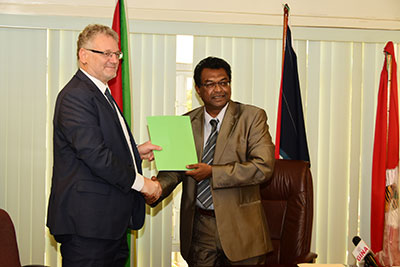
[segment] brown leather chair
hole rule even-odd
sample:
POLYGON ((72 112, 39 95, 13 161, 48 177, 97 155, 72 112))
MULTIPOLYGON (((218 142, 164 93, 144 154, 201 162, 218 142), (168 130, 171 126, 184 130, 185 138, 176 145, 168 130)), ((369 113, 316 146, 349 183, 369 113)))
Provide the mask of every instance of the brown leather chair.
MULTIPOLYGON (((12 221, 8 213, 4 210, 0 208, 0 266, 15 267, 21 267, 17 242, 16 238, 15 229, 12 221)), ((26 265, 23 267, 43 267, 43 265, 26 265)))
POLYGON ((265 184, 261 185, 261 195, 262 201, 267 218, 272 241, 275 250, 267 255, 267 264, 291 264, 315 262, 317 254, 310 252, 313 217, 313 186, 309 163, 297 160, 284 160, 280 159, 276 161, 273 176, 265 184))

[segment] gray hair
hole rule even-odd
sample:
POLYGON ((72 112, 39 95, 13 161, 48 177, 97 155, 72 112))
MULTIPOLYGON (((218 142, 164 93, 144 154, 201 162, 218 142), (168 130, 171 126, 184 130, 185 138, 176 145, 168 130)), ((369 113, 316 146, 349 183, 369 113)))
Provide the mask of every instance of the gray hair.
POLYGON ((114 30, 107 26, 98 24, 89 24, 89 25, 84 28, 84 29, 79 35, 77 43, 77 57, 79 60, 79 50, 82 48, 91 41, 92 41, 97 34, 104 34, 111 37, 118 43, 119 43, 119 37, 117 33, 114 30))

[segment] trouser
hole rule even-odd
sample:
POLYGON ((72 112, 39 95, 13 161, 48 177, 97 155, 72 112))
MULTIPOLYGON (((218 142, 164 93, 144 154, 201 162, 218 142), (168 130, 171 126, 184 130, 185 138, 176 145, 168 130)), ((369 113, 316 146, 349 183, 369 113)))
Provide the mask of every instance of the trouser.
POLYGON ((216 224, 216 220, 214 216, 210 216, 203 212, 201 214, 197 208, 194 221, 192 241, 189 256, 188 263, 190 267, 222 266, 241 265, 251 265, 264 264, 266 260, 266 254, 250 258, 235 262, 230 261, 226 256, 222 248, 216 224))
POLYGON ((61 243, 62 267, 69 267, 123 267, 129 255, 129 250, 127 242, 127 237, 124 235, 121 239, 115 240, 109 240, 83 237, 76 235, 57 235, 55 238, 57 242, 61 243))

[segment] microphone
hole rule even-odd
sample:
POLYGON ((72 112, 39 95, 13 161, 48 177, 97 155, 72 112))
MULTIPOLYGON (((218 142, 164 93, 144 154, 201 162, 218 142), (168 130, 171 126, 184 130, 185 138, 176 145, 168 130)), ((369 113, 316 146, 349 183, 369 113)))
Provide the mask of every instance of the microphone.
POLYGON ((379 267, 378 263, 377 262, 374 257, 373 253, 365 243, 359 236, 354 236, 352 240, 353 244, 357 247, 351 252, 358 262, 360 262, 363 260, 365 261, 366 265, 373 267, 379 267))

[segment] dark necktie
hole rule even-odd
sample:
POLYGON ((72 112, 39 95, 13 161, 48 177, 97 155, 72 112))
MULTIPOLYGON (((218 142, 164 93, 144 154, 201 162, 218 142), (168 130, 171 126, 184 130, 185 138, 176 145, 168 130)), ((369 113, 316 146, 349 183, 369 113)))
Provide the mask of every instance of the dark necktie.
MULTIPOLYGON (((202 162, 207 164, 212 165, 217 137, 218 135, 217 126, 219 122, 218 119, 212 119, 209 123, 213 126, 210 134, 207 140, 205 147, 203 151, 202 162)), ((210 186, 210 178, 208 178, 203 180, 198 183, 197 194, 197 198, 203 205, 206 209, 210 207, 212 203, 212 196, 210 186)))
POLYGON ((114 111, 118 114, 114 103, 115 103, 115 101, 110 92, 109 88, 106 88, 105 94, 112 107, 114 111))
MULTIPOLYGON (((130 151, 131 151, 132 158, 133 162, 136 156, 137 158, 138 154, 137 153, 135 157, 135 150, 132 150, 132 144, 129 139, 130 137, 125 135, 125 131, 124 128, 121 123, 120 116, 122 116, 122 120, 124 120, 123 115, 119 110, 119 109, 115 100, 112 96, 108 87, 107 86, 105 93, 105 94, 113 109, 116 114, 118 119, 117 118, 118 123, 121 127, 121 128, 124 133, 125 138, 130 151)), ((127 131, 129 131, 129 125, 128 127, 126 123, 124 124, 127 131)), ((138 167, 135 163, 135 168, 139 168, 138 167)), ((139 172, 141 172, 141 169, 139 169, 139 172)))

